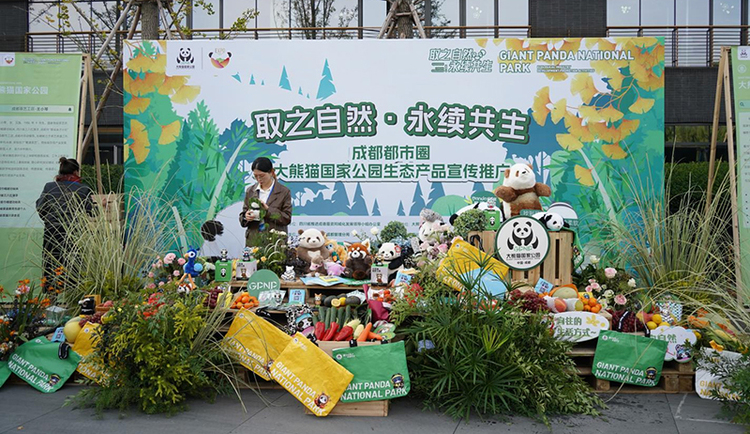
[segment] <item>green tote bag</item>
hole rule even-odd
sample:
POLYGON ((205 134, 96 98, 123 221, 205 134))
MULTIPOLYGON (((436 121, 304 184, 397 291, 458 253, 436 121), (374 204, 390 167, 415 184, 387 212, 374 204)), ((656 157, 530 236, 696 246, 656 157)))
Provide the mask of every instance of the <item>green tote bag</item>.
POLYGON ((43 337, 39 337, 25 343, 18 347, 8 360, 8 366, 12 372, 38 390, 44 393, 53 393, 59 389, 75 371, 80 360, 80 356, 71 349, 67 348, 63 355, 66 358, 61 358, 60 343, 52 342, 43 337))
POLYGON ((652 387, 658 385, 668 343, 665 341, 612 331, 602 331, 598 339, 593 363, 592 372, 596 378, 606 380, 641 386, 652 387))
POLYGON ((407 365, 404 342, 386 344, 334 349, 332 353, 335 360, 355 376, 342 396, 341 402, 354 402, 384 400, 402 397, 407 395, 410 389, 410 382, 407 365))

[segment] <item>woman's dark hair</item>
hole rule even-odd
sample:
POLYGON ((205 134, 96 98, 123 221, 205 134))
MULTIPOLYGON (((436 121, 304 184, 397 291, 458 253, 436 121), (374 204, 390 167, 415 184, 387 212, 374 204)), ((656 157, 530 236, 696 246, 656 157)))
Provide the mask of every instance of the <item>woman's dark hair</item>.
POLYGON ((257 157, 253 162, 251 166, 251 170, 258 170, 266 173, 270 173, 273 169, 273 165, 270 159, 266 157, 257 157))
POLYGON ((71 175, 76 172, 80 170, 80 166, 78 162, 74 159, 69 159, 65 157, 61 157, 59 160, 60 163, 59 172, 60 175, 71 175))

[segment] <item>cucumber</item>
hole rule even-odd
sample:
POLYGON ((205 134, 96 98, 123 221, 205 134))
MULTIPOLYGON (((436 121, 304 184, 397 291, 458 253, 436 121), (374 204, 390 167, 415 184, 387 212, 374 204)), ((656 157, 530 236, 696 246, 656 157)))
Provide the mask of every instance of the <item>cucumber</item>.
POLYGON ((325 298, 324 303, 326 307, 331 307, 331 302, 338 297, 334 296, 329 296, 325 298))
POLYGON ((324 306, 319 306, 318 313, 318 321, 321 322, 325 323, 326 313, 327 315, 328 308, 324 306))
POLYGON ((313 312, 312 315, 312 324, 314 325, 319 322, 319 317, 317 312, 313 312))
POLYGON ((345 315, 344 324, 348 323, 351 319, 352 308, 351 306, 347 304, 345 308, 345 315))
POLYGON ((345 320, 345 313, 346 309, 344 308, 338 308, 338 310, 337 321, 341 329, 344 325, 346 323, 345 320))

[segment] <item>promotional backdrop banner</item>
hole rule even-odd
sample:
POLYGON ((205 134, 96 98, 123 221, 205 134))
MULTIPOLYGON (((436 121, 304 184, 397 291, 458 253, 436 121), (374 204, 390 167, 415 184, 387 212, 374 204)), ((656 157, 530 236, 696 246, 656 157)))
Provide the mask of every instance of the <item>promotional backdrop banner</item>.
POLYGON ((202 255, 217 254, 223 246, 238 256, 245 239, 238 221, 245 189, 254 183, 250 164, 258 155, 272 158, 279 178, 292 192, 294 215, 290 231, 315 226, 339 241, 355 229, 362 232, 398 219, 415 232, 421 210, 428 207, 447 217, 466 204, 473 193, 493 190, 502 183, 505 168, 515 163, 532 163, 537 180, 551 186, 552 196, 543 202, 569 202, 582 220, 578 231, 584 245, 594 239, 602 219, 624 219, 634 191, 662 191, 664 150, 664 40, 656 38, 524 39, 482 39, 453 40, 197 41, 126 41, 124 51, 124 126, 126 186, 162 191, 175 200, 175 209, 188 230, 189 242, 203 247, 202 255), (210 229, 202 239, 199 226, 210 229))
POLYGON ((33 269, 41 265, 42 223, 36 212, 35 203, 46 183, 51 181, 58 172, 60 157, 76 158, 76 146, 80 80, 82 60, 81 54, 0 53, 0 285, 14 289, 18 280, 41 276, 41 268, 33 269))

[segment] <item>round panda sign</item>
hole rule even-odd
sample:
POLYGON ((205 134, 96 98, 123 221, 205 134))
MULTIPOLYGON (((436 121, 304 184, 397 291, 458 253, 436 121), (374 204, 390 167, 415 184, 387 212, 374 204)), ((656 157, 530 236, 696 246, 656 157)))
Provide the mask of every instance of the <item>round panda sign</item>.
POLYGON ((529 270, 541 264, 548 254, 550 242, 549 236, 545 227, 539 220, 525 216, 516 216, 505 221, 498 231, 496 237, 496 252, 502 262, 512 269, 519 270, 529 270))

